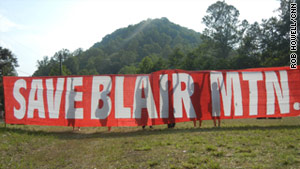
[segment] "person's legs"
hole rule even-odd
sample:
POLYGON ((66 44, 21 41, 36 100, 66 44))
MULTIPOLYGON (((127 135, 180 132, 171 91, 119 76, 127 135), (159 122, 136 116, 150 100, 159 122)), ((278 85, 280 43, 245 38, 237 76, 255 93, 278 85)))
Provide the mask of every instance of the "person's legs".
POLYGON ((176 124, 177 123, 173 123, 172 126, 172 128, 174 128, 176 124))
POLYGON ((216 119, 215 118, 213 119, 214 127, 216 127, 216 119))
POLYGON ((176 123, 170 123, 166 126, 168 126, 168 128, 174 128, 176 123))
MULTIPOLYGON (((80 127, 77 127, 77 131, 80 131, 80 127)), ((75 126, 73 126, 73 131, 75 131, 75 126)))

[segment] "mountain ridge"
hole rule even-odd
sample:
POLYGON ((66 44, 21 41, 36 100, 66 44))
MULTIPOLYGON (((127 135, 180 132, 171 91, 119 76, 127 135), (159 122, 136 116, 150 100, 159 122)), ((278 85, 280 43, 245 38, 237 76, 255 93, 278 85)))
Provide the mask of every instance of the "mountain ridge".
MULTIPOLYGON (((133 25, 129 25, 126 27, 120 28, 109 34, 103 37, 101 41, 95 43, 92 47, 100 47, 107 44, 112 38, 116 38, 116 35, 120 35, 118 34, 122 33, 125 35, 122 37, 127 39, 124 39, 128 41, 130 40, 134 37, 140 33, 142 33, 143 30, 148 30, 146 29, 152 26, 153 28, 154 24, 158 30, 159 31, 163 31, 165 34, 165 32, 161 26, 162 26, 165 24, 169 25, 174 29, 184 29, 193 33, 199 37, 192 40, 196 43, 199 42, 201 34, 193 30, 174 23, 170 21, 165 17, 161 17, 163 18, 157 18, 153 19, 149 18, 138 23, 133 25), (133 33, 127 30, 131 29, 129 28, 137 29, 139 29, 133 33), (130 36, 126 38, 124 36, 130 36)), ((167 35, 175 36, 177 36, 173 34, 176 32, 172 32, 167 35)))
MULTIPOLYGON (((174 23, 164 17, 157 19, 150 19, 144 20, 136 24, 115 30, 114 32, 103 37, 101 41, 97 42, 91 47, 85 51, 78 52, 75 54, 69 54, 66 58, 63 63, 66 75, 79 75, 102 74, 118 74, 122 68, 128 66, 137 67, 142 60, 146 57, 150 57, 154 65, 160 58, 167 59, 170 54, 176 49, 180 49, 183 53, 187 53, 193 50, 199 46, 201 42, 201 34, 191 29, 186 28, 174 23)), ((42 71, 38 72, 40 68, 33 74, 38 76, 57 75, 58 70, 57 65, 52 74, 46 74, 47 71, 42 71)), ((158 70, 164 67, 157 67, 158 70)), ((48 68, 50 73, 52 68, 48 68)))

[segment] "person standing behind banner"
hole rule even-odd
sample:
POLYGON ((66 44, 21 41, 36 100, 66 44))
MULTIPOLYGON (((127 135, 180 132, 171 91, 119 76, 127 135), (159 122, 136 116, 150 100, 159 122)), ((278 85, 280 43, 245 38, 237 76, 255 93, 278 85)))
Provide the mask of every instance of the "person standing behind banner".
POLYGON ((177 123, 171 123, 167 125, 169 129, 170 128, 174 128, 176 124, 177 123))
POLYGON ((221 124, 220 117, 217 118, 213 118, 214 126, 215 127, 217 127, 216 120, 218 121, 218 127, 220 127, 220 122, 221 124))
MULTIPOLYGON (((218 127, 220 127, 220 122, 221 124, 220 119, 221 118, 213 118, 214 127, 217 127, 216 120, 218 120, 218 127)), ((202 125, 202 120, 199 120, 199 127, 203 126, 202 125)), ((196 125, 197 121, 195 120, 192 122, 194 123, 194 127, 196 127, 196 125)))
MULTIPOLYGON (((212 117, 214 124, 215 127, 217 127, 216 120, 218 120, 218 127, 220 127, 220 110, 221 112, 220 108, 221 102, 220 103, 219 90, 218 84, 219 83, 215 82, 211 84, 212 101, 212 117)), ((223 82, 220 87, 221 89, 223 85, 223 82)))
MULTIPOLYGON (((202 121, 203 120, 199 119, 199 127, 203 126, 202 125, 202 121)), ((197 120, 193 120, 194 126, 195 128, 196 126, 197 120)))
MULTIPOLYGON (((145 125, 141 127, 143 128, 144 130, 146 126, 145 125)), ((151 126, 153 125, 149 126, 150 129, 154 128, 151 126)))

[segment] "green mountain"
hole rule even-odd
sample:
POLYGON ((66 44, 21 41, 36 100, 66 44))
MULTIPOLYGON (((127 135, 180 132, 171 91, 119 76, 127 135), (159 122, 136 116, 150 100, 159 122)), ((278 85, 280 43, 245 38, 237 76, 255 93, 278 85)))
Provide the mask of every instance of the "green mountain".
POLYGON ((180 48, 186 51, 190 49, 198 46, 201 41, 200 38, 200 34, 194 31, 180 26, 171 22, 166 18, 162 18, 160 19, 150 19, 141 22, 135 25, 131 25, 126 28, 118 29, 113 33, 104 37, 101 42, 96 43, 93 47, 100 48, 106 53, 110 55, 116 52, 129 51, 133 51, 137 52, 138 56, 138 61, 147 55, 156 54, 166 57, 170 53, 169 49, 180 48))
MULTIPOLYGON (((149 19, 141 22, 135 25, 130 25, 126 28, 119 29, 103 38, 101 42, 95 43, 92 47, 85 51, 78 50, 73 53, 62 51, 57 52, 57 54, 50 59, 38 62, 38 70, 33 74, 36 76, 59 75, 59 67, 58 62, 59 58, 59 54, 63 55, 63 74, 66 75, 70 74, 74 75, 79 74, 111 74, 124 73, 124 68, 126 69, 125 73, 129 73, 127 69, 135 69, 144 58, 147 57, 155 64, 161 64, 162 61, 166 62, 166 58, 176 49, 180 49, 183 53, 187 53, 200 45, 201 41, 200 34, 192 30, 173 23, 166 18, 159 19, 149 19)), ((157 70, 165 68, 164 66, 157 66, 157 70)), ((129 71, 129 72, 134 73, 137 71, 129 71)))

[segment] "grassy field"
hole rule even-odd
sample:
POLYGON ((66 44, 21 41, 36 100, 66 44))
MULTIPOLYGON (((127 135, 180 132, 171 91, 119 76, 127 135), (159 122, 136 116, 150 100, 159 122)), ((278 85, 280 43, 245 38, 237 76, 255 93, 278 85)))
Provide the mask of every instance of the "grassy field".
POLYGON ((81 128, 81 131, 72 132, 72 127, 27 126, 21 125, 7 125, 5 129, 4 123, 0 123, 0 168, 84 168, 96 169, 105 168, 208 168, 212 169, 225 168, 300 168, 300 117, 293 117, 273 120, 267 119, 259 120, 255 119, 235 120, 222 120, 222 128, 214 128, 211 121, 204 121, 202 128, 194 128, 192 122, 184 123, 178 123, 174 129, 167 129, 166 125, 156 126, 152 129, 148 128, 144 130, 140 127, 114 127, 110 133, 106 128, 81 128))

